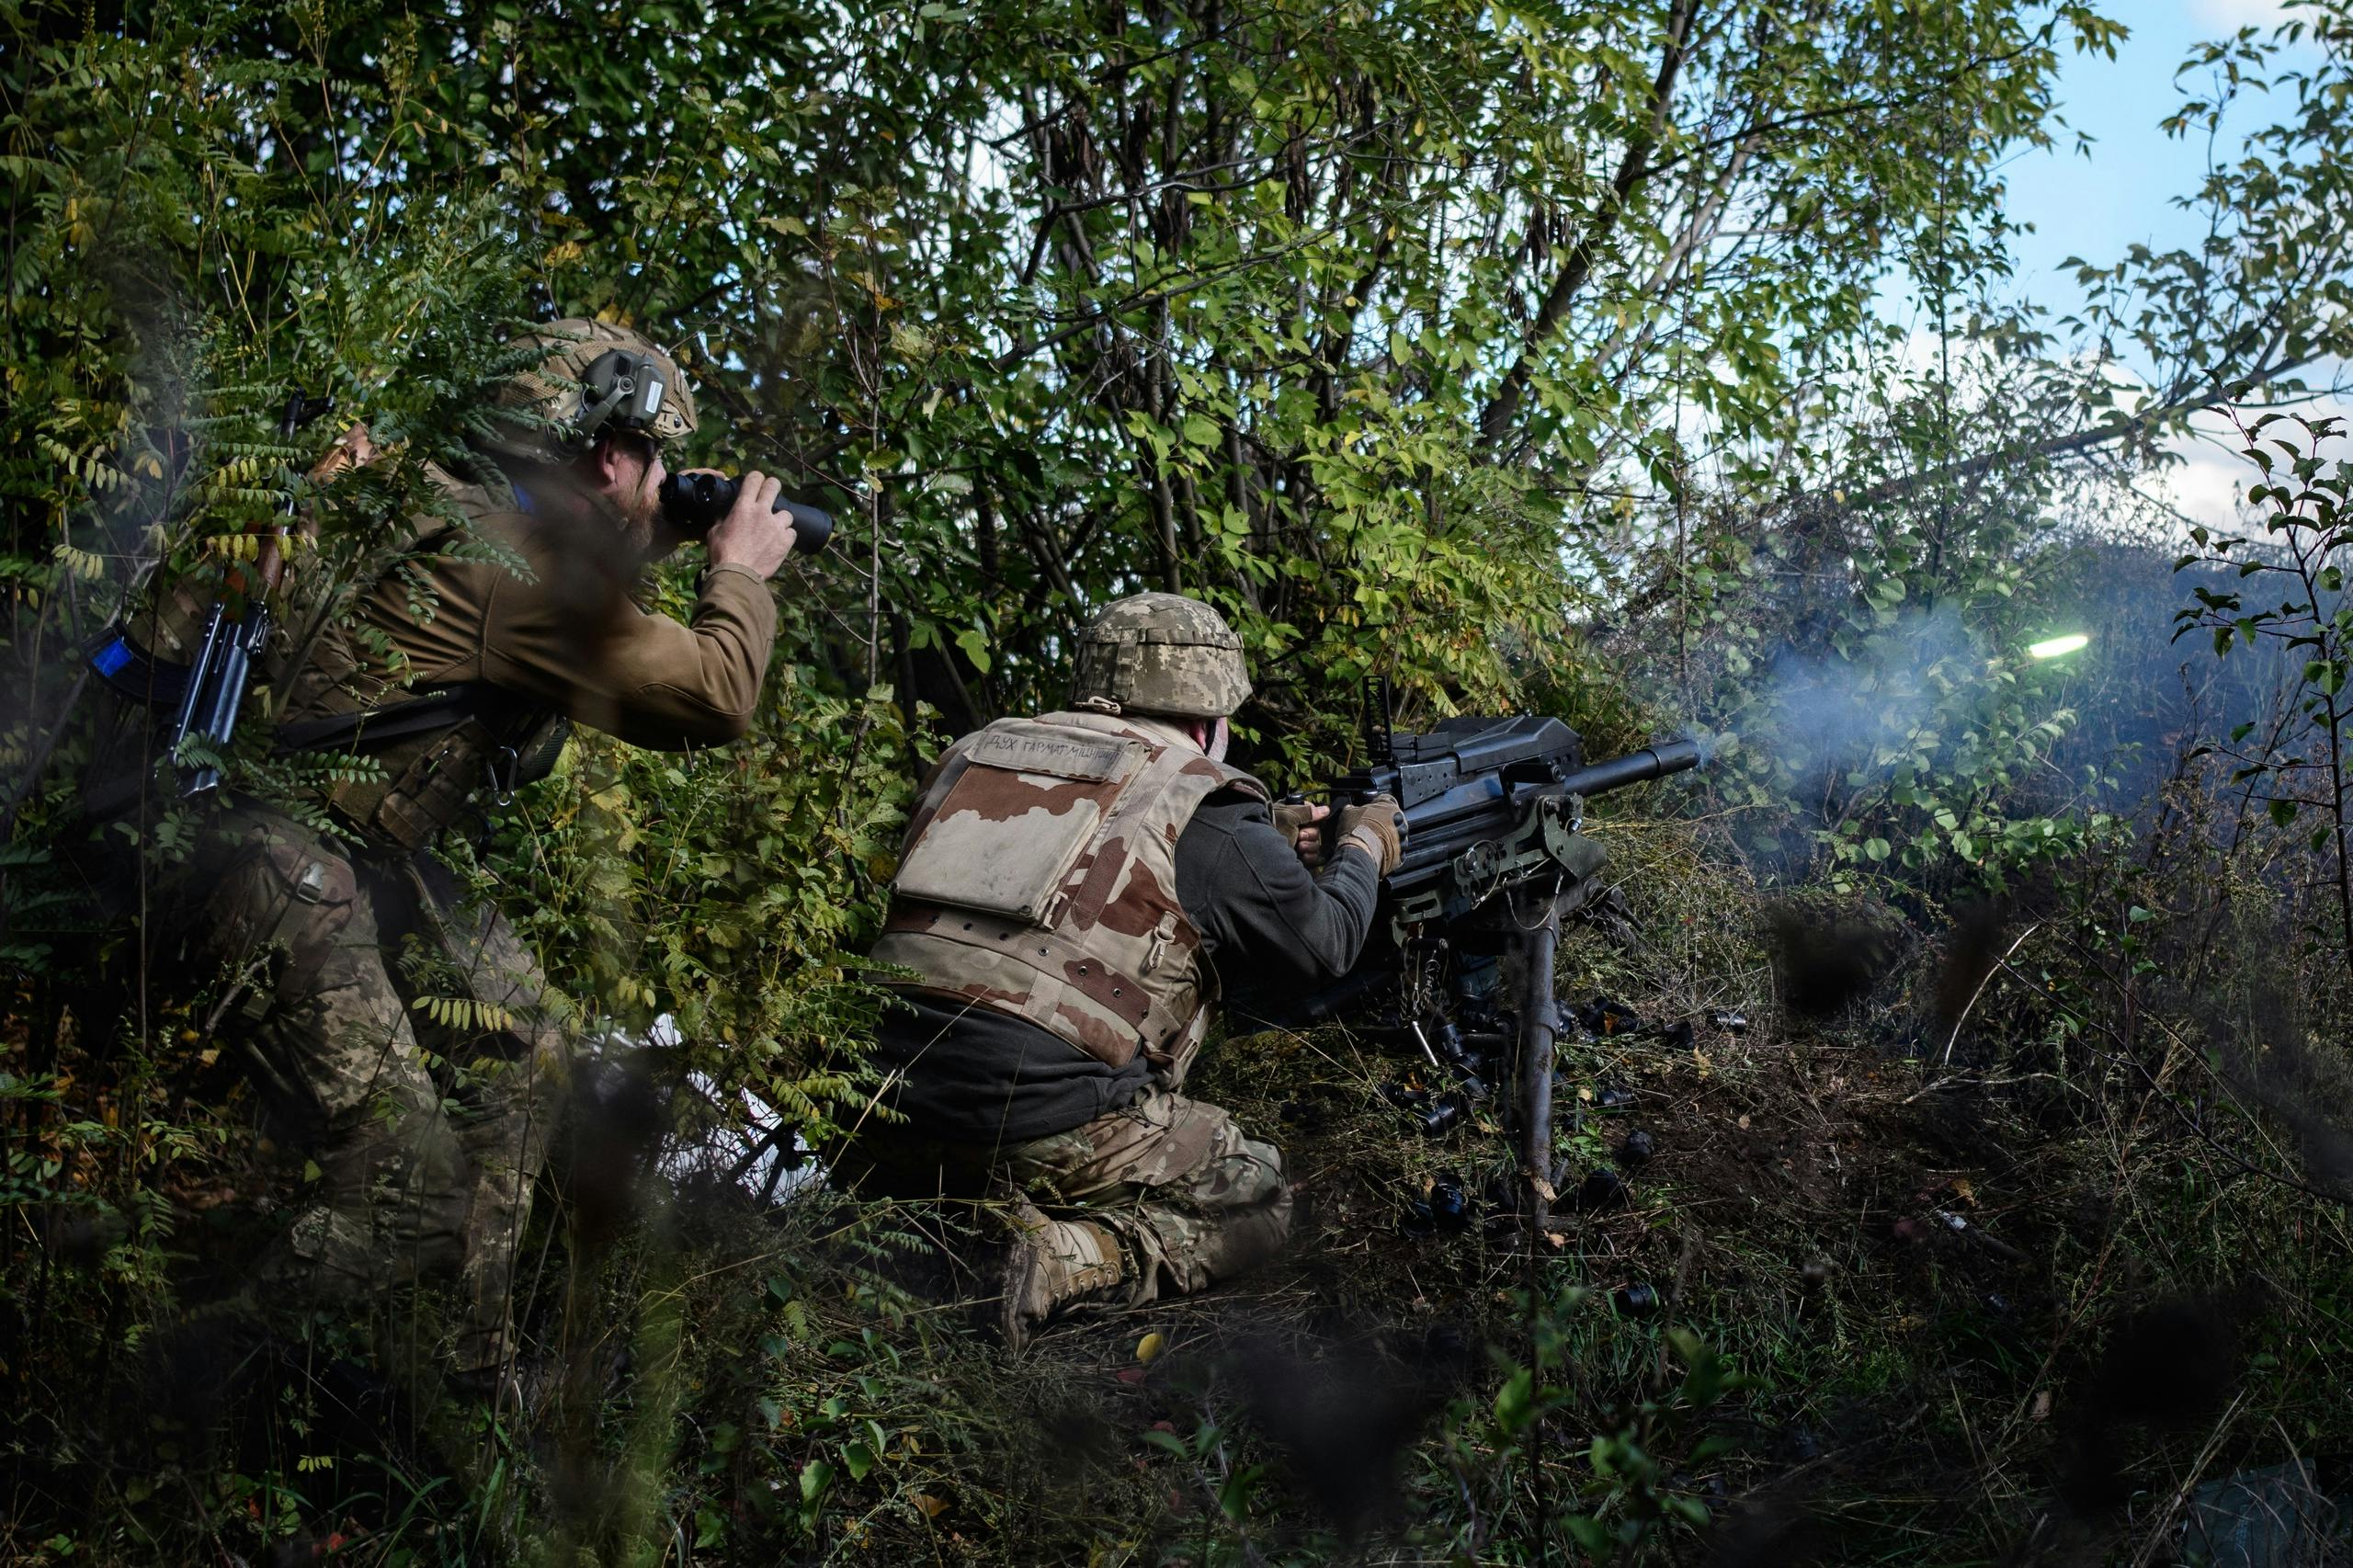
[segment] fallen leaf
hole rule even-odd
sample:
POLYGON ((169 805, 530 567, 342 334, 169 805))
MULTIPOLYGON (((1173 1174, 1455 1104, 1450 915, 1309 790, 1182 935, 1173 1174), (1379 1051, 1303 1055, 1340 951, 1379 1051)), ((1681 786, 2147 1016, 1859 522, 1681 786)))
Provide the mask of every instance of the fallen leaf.
POLYGON ((1540 1176, 1531 1178, 1530 1186, 1535 1193, 1549 1203, 1556 1200, 1558 1196, 1557 1191, 1548 1180, 1540 1176))
POLYGON ((948 1507, 947 1502, 926 1494, 917 1493, 909 1499, 928 1517, 936 1517, 948 1507))
POLYGON ((1952 1191, 1963 1201, 1973 1206, 1976 1200, 1971 1182, 1966 1177, 1957 1177, 1949 1184, 1952 1191))
POLYGON ((1699 1076, 1704 1080, 1712 1075, 1712 1063, 1706 1052, 1694 1049, 1693 1055, 1695 1067, 1699 1076))
POLYGON ((1121 1369, 1116 1375, 1117 1380, 1123 1383, 1132 1385, 1141 1383, 1145 1376, 1144 1369, 1140 1366, 1121 1369))
POLYGON ((2037 1392, 2033 1401, 2031 1410, 2031 1419, 2038 1421, 2046 1420, 2050 1414, 2052 1403, 2052 1392, 2046 1389, 2037 1392))
POLYGON ((1736 1125, 1739 1129, 1745 1131, 1751 1127, 1751 1119, 1748 1115, 1743 1114, 1737 1119, 1736 1125))
POLYGON ((1165 1346, 1165 1335, 1157 1332, 1151 1332, 1142 1336, 1136 1347, 1136 1358, 1141 1363, 1148 1365, 1162 1354, 1165 1346))

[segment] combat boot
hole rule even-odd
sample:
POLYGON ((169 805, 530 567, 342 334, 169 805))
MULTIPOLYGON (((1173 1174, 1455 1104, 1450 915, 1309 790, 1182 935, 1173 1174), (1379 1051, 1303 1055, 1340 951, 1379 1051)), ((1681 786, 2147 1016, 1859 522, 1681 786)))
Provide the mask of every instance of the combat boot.
POLYGON ((1124 1276, 1118 1240, 1105 1227, 1081 1220, 1051 1220, 1025 1203, 1013 1218, 1017 1234, 1008 1251, 998 1308, 998 1326, 1004 1346, 1011 1352, 1022 1349, 1038 1330, 1068 1307, 1116 1287, 1124 1276))

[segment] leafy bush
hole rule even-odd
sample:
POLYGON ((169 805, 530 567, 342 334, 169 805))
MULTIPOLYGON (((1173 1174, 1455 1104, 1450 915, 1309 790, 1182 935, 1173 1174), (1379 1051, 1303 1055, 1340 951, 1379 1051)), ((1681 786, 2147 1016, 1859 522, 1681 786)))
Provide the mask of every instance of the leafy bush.
MULTIPOLYGON (((1642 979, 1683 1009, 1733 1001, 1778 1028, 1750 873, 1842 911, 1869 896, 1915 960, 1951 905, 1995 890, 2021 902, 1960 1018, 1849 1018, 1914 1054, 1996 1060, 1984 1090, 2007 1136, 2065 1188, 2111 1152, 2114 1229, 2052 1221, 2050 1298, 2030 1307, 2058 1356, 2119 1291, 2106 1261, 2119 1246, 2185 1278, 2304 1236, 2288 1196, 2331 1189, 2265 1144, 2284 1125, 2325 1171, 2347 904, 2329 422, 2252 426, 2265 541, 2196 540, 2212 562, 2288 585, 2279 608, 2207 580, 2195 624, 2310 653, 2290 701, 2236 745, 2237 803, 2186 764, 2136 862, 2094 777, 2052 767, 2079 708, 2073 678, 2020 646, 2049 631, 2085 486, 2134 472, 2194 411, 2296 394, 2299 372, 2347 350, 2343 145, 2348 9, 2204 50, 2180 134, 2260 87, 2290 108, 2196 192, 2210 239, 2086 268, 2090 308, 2051 324, 2007 299, 2002 159, 2054 136, 2053 75, 2067 51, 2113 51, 2121 28, 2082 0, 1786 6, 1612 0, 1504 14, 1456 1, 1132 10, 990 4, 809 9, 773 0, 593 18, 570 7, 0 0, 0 182, 7 210, 0 586, 12 700, 1 710, 2 1357, 15 1492, 0 1551, 80 1560, 1330 1555, 1332 1537, 1297 1528, 1279 1445, 1208 1405, 1115 1449, 1099 1513, 1006 1458, 1024 1441, 999 1370, 892 1283, 919 1245, 889 1217, 817 1201, 767 1218, 705 1193, 632 1209, 609 1234, 550 1223, 527 1311, 566 1384, 530 1425, 386 1416, 352 1325, 322 1321, 298 1367, 183 1311, 240 1257, 288 1174, 249 1129, 234 1046, 165 977, 138 873, 185 853, 197 819, 169 801, 93 846, 78 778, 103 734, 83 655, 124 604, 174 581, 201 590, 299 498, 319 523, 290 580, 289 619, 332 616, 354 587, 396 567, 427 463, 457 453, 516 323, 582 312, 677 346, 706 416, 692 456, 785 474, 844 521, 834 554, 789 573, 777 670, 745 743, 671 758, 591 738, 460 859, 578 1004, 584 1039, 667 1040, 665 1065, 820 1143, 870 1092, 857 1062, 877 1000, 857 958, 915 772, 948 733, 1060 697, 1071 632, 1094 606, 1138 586, 1184 586, 1227 611, 1256 667, 1259 694, 1239 718, 1251 761, 1281 786, 1317 778, 1353 747, 1354 691, 1392 679, 1407 724, 1457 710, 1552 712, 1582 724, 1597 752, 1689 725, 1716 744, 1698 826, 1611 828, 1671 887, 1609 983, 1642 979), (365 420, 387 459, 336 483, 297 478, 348 420, 365 420), (278 434, 290 392, 333 392, 337 415, 290 441, 278 434), (1907 287, 1938 349, 1927 360, 1883 308, 1907 287), (2256 980, 2285 904, 2299 967, 2256 980), (2130 344, 2155 369, 2138 384, 2116 358, 2130 344)), ((1754 1474, 1719 1449, 1745 1409, 1802 1410, 1948 1368, 1907 1318, 1962 1346, 1952 1407, 2036 1454, 2030 1388, 1962 1269, 1888 1264, 1855 1221, 1830 1243, 1906 1309, 1829 1290, 1837 1353, 1775 1316, 1790 1257, 1701 1262, 1688 1333, 1619 1321, 1572 1259, 1475 1318, 1497 1349, 1417 1450, 1411 1550, 1535 1559, 1674 1551, 1707 1509, 1693 1472, 1754 1474)), ((1895 1106, 1944 1103, 1926 1064, 1847 1063, 1836 1026, 1770 1038, 1895 1106)), ((2327 1337, 2267 1334, 2264 1394, 2309 1435, 2342 1435, 2313 1396, 2290 1386, 2327 1337)), ((227 761, 234 783, 286 798, 304 780, 267 749, 263 702, 227 761)), ((1734 1077, 1733 1052, 1668 1054, 1643 1065, 1697 1102, 1734 1077)), ((2341 1292, 2341 1259, 2295 1254, 2297 1301, 2341 1292)), ((1816 1244, 1795 1209, 1767 1212, 1775 1246, 1816 1244)), ((687 603, 689 562, 655 574, 654 599, 687 603)))

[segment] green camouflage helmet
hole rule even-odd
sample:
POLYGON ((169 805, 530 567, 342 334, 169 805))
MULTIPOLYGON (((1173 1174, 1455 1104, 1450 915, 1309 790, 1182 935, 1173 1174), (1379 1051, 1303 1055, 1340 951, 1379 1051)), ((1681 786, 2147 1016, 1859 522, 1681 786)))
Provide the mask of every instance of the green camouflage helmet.
POLYGON ((1233 714, 1252 691, 1240 640, 1212 607, 1186 596, 1154 592, 1123 597, 1104 608, 1079 635, 1074 706, 1111 711, 1213 719, 1233 714))
POLYGON ((586 451, 599 434, 624 428, 663 446, 692 433, 697 425, 693 400, 675 359, 636 332, 600 321, 573 318, 540 325, 507 345, 509 350, 550 349, 543 361, 507 379, 494 394, 493 434, 483 443, 504 455, 551 464, 566 462, 586 451))

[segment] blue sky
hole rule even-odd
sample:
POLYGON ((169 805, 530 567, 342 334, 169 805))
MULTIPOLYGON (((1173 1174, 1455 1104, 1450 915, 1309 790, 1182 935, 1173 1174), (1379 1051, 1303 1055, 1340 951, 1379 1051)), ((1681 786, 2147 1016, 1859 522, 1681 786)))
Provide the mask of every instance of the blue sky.
POLYGON ((2107 11, 2132 29, 2115 60, 2089 53, 2069 53, 2060 77, 2061 113, 2068 124, 2057 147, 2018 153, 2006 167, 2011 218, 2037 227, 2018 241, 2019 283, 2034 296, 2058 304, 2075 296, 2058 266, 2070 254, 2104 261, 2137 240, 2169 246, 2195 238, 2195 220, 2172 207, 2167 198, 2195 188, 2207 151, 2201 139, 2169 140, 2157 125, 2180 101, 2174 74, 2196 43, 2230 33, 2241 26, 2275 24, 2284 13, 2274 0, 2112 0, 2107 11), (2096 139, 2087 157, 2075 150, 2073 135, 2079 131, 2096 139))
MULTIPOLYGON (((2009 217, 2037 231, 2017 237, 2018 289, 2025 296, 2063 313, 2081 297, 2062 262, 2072 254, 2097 262, 2113 261, 2136 241, 2165 249, 2193 241, 2200 231, 2197 217, 2173 207, 2169 198, 2196 189, 2208 151, 2202 139, 2171 140, 2157 126, 2180 100, 2174 74, 2194 45, 2249 25, 2269 28, 2286 14, 2279 0, 2110 0, 2107 11, 2132 29, 2115 60, 2086 53, 2068 57, 2059 83, 2060 113, 2068 124, 2053 149, 2018 153, 2006 167, 2009 217), (2096 139, 2087 157, 2074 148, 2075 131, 2096 139)), ((2184 452, 2189 461, 2154 487, 2188 513, 2213 521, 2228 520, 2235 491, 2246 483, 2236 456, 2206 443, 2184 452)), ((2252 126, 2265 101, 2257 96, 2245 119, 2252 126)))

